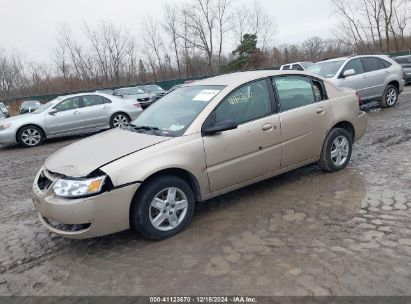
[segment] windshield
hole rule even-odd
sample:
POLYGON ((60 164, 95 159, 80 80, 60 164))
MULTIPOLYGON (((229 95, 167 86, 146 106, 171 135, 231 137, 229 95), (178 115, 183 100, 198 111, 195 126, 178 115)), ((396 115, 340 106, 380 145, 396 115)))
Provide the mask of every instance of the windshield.
POLYGON ((134 129, 140 131, 149 131, 155 135, 164 136, 182 136, 194 120, 206 106, 220 91, 224 89, 224 86, 192 86, 190 87, 184 87, 174 91, 166 95, 148 108, 135 120, 131 124, 134 129))
POLYGON ((134 88, 124 88, 122 89, 123 95, 133 95, 142 94, 146 93, 142 89, 137 87, 132 87, 134 88))
POLYGON ((155 85, 149 85, 145 86, 145 89, 149 92, 161 92, 165 91, 159 86, 155 85))
POLYGON ((334 77, 342 65, 345 61, 346 60, 342 60, 340 61, 325 61, 317 63, 314 64, 307 69, 307 71, 308 71, 326 78, 330 78, 334 77))
POLYGON ((37 114, 42 113, 62 100, 62 97, 58 97, 54 99, 45 104, 42 104, 39 108, 32 112, 32 114, 37 114))

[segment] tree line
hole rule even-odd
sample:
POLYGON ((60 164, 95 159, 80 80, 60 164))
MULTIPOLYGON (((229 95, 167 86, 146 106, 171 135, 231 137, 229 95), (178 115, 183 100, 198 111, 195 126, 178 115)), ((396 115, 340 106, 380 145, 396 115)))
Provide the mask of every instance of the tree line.
POLYGON ((51 94, 111 87, 173 79, 189 78, 231 71, 275 67, 288 62, 301 61, 317 61, 327 58, 362 52, 387 52, 411 49, 408 22, 408 12, 409 0, 330 0, 334 6, 334 15, 338 21, 335 38, 325 39, 317 36, 309 37, 300 44, 278 44, 274 39, 277 29, 275 20, 259 0, 255 0, 247 5, 239 6, 232 0, 187 0, 181 4, 165 4, 162 15, 159 21, 147 15, 141 25, 141 31, 137 34, 108 20, 104 20, 95 25, 84 23, 82 27, 82 37, 75 36, 69 26, 63 25, 57 30, 55 47, 51 53, 49 63, 45 64, 29 60, 21 53, 0 48, 0 98, 9 98, 18 96, 51 94))

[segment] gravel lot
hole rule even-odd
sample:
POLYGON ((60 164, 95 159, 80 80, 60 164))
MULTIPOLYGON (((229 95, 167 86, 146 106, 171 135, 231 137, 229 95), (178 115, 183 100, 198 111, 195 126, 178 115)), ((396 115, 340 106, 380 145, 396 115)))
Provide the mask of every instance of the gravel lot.
POLYGON ((369 112, 369 128, 365 137, 355 145, 352 161, 346 170, 333 174, 322 173, 315 164, 212 200, 198 207, 191 225, 180 235, 162 242, 152 242, 128 231, 102 238, 80 241, 67 240, 49 233, 40 223, 30 199, 31 184, 35 174, 47 156, 79 138, 55 140, 33 149, 0 146, 0 295, 331 295, 411 295, 411 88, 407 87, 396 108, 369 112))

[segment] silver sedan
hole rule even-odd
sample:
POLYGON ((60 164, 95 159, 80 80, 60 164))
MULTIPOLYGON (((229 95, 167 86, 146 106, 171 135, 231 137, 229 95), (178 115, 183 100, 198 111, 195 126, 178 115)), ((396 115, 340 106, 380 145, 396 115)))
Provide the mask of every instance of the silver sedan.
POLYGON ((122 127, 126 126, 132 120, 138 117, 142 110, 140 104, 136 101, 130 100, 126 100, 113 96, 100 93, 84 93, 59 97, 43 105, 38 109, 30 114, 13 117, 1 120, 0 125, 0 144, 14 144, 18 143, 26 147, 32 147, 40 145, 46 138, 50 138, 75 134, 93 132, 103 129, 122 127))

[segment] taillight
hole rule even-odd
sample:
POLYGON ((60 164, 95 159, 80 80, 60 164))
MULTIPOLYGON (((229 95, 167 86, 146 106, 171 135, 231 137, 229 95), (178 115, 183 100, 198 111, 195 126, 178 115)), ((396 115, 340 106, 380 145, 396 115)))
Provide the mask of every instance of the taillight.
POLYGON ((356 93, 357 98, 358 96, 358 100, 359 106, 362 106, 362 100, 360 96, 359 96, 357 92, 356 93))
POLYGON ((136 106, 134 107, 141 108, 141 105, 138 103, 137 103, 133 105, 136 106))

